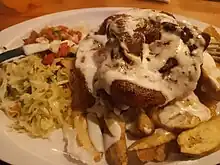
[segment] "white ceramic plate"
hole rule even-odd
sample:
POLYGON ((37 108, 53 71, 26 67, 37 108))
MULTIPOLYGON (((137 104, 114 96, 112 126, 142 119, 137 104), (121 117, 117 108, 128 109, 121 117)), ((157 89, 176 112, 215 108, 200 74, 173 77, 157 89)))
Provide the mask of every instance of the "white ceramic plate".
MULTIPOLYGON (((79 165, 79 162, 71 162, 66 159, 63 154, 64 144, 61 130, 54 132, 50 140, 34 139, 29 138, 26 134, 19 134, 15 132, 10 132, 7 127, 10 123, 9 119, 0 111, 0 159, 15 165, 79 165)), ((62 12, 44 16, 27 21, 16 25, 4 30, 0 32, 0 45, 5 46, 10 49, 22 44, 22 39, 33 29, 37 30, 47 25, 65 25, 72 26, 77 25, 82 22, 86 23, 88 26, 93 27, 100 23, 105 17, 123 10, 128 10, 128 8, 93 8, 89 9, 82 9, 62 12)), ((196 165, 214 165, 220 162, 220 152, 217 152, 202 158, 198 160, 188 161, 168 162, 162 164, 177 165, 187 165, 191 164, 196 165)), ((177 19, 186 20, 196 25, 201 28, 204 28, 207 24, 191 19, 176 15, 177 19)))

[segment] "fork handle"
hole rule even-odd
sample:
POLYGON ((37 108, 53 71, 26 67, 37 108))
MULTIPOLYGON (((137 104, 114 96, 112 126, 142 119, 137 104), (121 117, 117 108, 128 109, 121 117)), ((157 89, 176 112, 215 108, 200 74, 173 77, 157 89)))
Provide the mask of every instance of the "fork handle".
POLYGON ((4 61, 12 58, 17 57, 21 55, 25 55, 23 48, 24 47, 20 47, 18 48, 4 52, 5 53, 0 54, 0 63, 4 61))

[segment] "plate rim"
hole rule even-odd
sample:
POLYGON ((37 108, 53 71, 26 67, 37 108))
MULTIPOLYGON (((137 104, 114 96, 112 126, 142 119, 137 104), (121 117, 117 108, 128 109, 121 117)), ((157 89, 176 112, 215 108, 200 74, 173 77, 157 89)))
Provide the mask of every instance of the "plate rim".
MULTIPOLYGON (((95 8, 86 8, 76 9, 58 12, 50 14, 48 14, 28 20, 22 22, 11 26, 7 28, 0 31, 0 38, 3 38, 4 38, 4 42, 7 42, 6 46, 10 45, 13 41, 14 41, 21 37, 18 35, 13 35, 19 32, 16 30, 21 28, 26 26, 31 28, 32 23, 40 21, 40 26, 48 22, 49 19, 57 19, 62 16, 72 14, 70 15, 75 15, 86 12, 85 13, 97 11, 110 12, 116 11, 127 10, 134 8, 135 7, 97 7, 95 8), (11 34, 8 36, 14 36, 16 37, 12 40, 7 39, 7 36, 6 38, 4 37, 8 35, 6 34, 11 34)), ((192 161, 183 162, 179 163, 179 162, 176 163, 174 162, 169 165, 182 165, 186 164, 190 165, 195 164, 193 165, 198 165, 203 161, 215 164, 220 163, 220 160, 218 160, 218 154, 220 154, 216 152, 208 156, 198 160, 198 162, 192 161)), ((204 22, 191 18, 183 16, 173 13, 178 18, 201 25, 202 26, 207 26, 208 24, 204 22)), ((15 160, 11 160, 14 158, 7 158, 7 160, 2 157, 1 153, 0 155, 0 159, 1 159, 6 162, 14 164, 18 164, 15 160)), ((9 140, 10 145, 13 146, 13 141, 9 140)), ((38 159, 42 159, 42 158, 38 158, 38 155, 34 155, 31 153, 32 156, 37 157, 38 159)), ((23 34, 28 32, 28 30, 24 29, 23 34)), ((2 134, 1 132, 4 130, 0 131, 0 139, 2 134)), ((21 149, 20 150, 24 152, 26 152, 21 149)), ((3 114, 1 113, 0 113, 1 116, 3 114)), ((1 39, 0 39, 0 43, 1 43, 1 39)), ((10 150, 8 153, 10 154, 10 150)), ((27 155, 31 156, 28 154, 27 154, 27 155)), ((38 164, 40 163, 35 163, 38 164)))

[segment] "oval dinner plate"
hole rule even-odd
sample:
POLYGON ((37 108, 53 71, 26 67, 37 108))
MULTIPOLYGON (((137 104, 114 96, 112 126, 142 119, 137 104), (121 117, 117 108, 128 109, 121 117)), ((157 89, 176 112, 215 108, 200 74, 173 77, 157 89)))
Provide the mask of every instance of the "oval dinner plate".
MULTIPOLYGON (((13 131, 9 131, 8 125, 10 124, 10 120, 6 117, 4 113, 0 112, 0 159, 1 159, 11 164, 18 165, 82 165, 78 162, 73 160, 68 160, 63 152, 64 148, 64 144, 63 140, 62 131, 60 130, 54 132, 49 140, 33 139, 24 134, 19 134, 13 131)), ((0 32, 0 46, 5 46, 10 49, 22 45, 22 39, 29 34, 32 29, 37 30, 47 25, 66 25, 70 27, 73 27, 82 23, 88 27, 93 27, 98 25, 105 17, 123 10, 127 10, 130 8, 92 8, 88 9, 83 9, 67 11, 48 15, 36 18, 16 25, 8 28, 0 32)), ((158 163, 156 164, 177 165, 214 165, 220 162, 220 151, 212 154, 208 156, 195 160, 168 162, 158 163)), ((191 19, 181 16, 175 15, 179 19, 188 21, 197 26, 203 28, 207 26, 207 24, 191 19)), ((150 165, 155 163, 149 163, 150 165)))

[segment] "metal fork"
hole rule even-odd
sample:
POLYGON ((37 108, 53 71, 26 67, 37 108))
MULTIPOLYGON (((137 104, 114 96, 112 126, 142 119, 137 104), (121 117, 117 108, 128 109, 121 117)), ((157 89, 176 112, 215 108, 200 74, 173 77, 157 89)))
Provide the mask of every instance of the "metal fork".
POLYGON ((213 58, 216 62, 220 63, 220 42, 214 41, 210 42, 210 43, 207 49, 208 52, 213 58))

